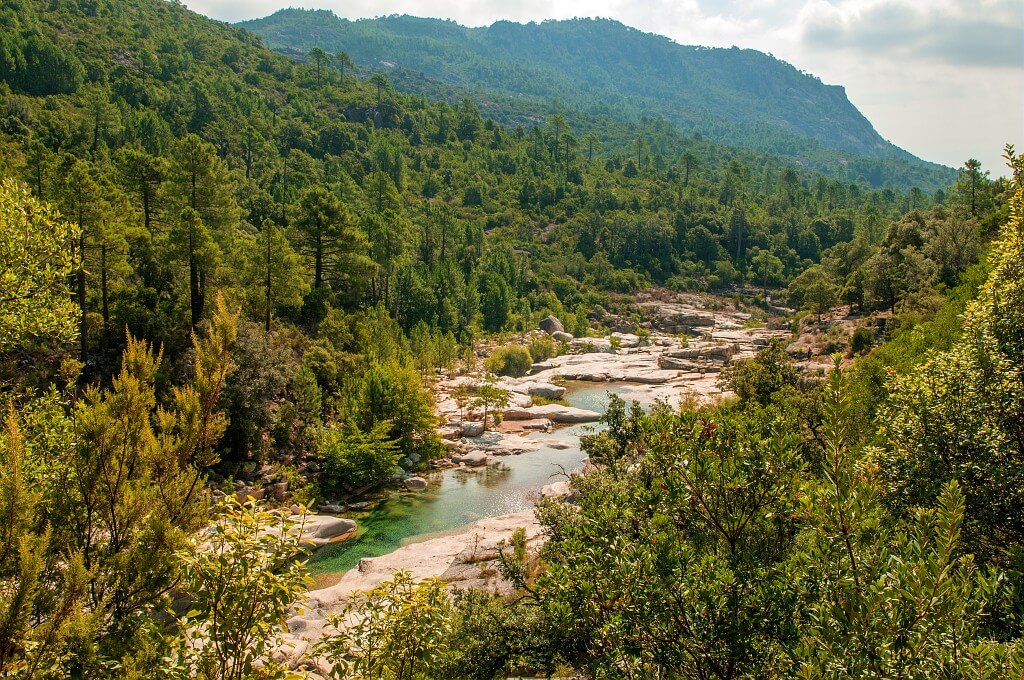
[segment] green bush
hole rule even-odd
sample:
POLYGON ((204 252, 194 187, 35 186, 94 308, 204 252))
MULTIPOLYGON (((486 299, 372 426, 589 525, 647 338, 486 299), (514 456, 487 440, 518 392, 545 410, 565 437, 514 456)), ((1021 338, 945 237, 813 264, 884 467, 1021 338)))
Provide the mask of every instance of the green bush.
POLYGON ((415 452, 428 461, 440 455, 440 439, 434 429, 437 423, 432 394, 423 383, 421 376, 414 368, 393 362, 373 366, 364 373, 361 386, 356 390, 353 412, 360 430, 370 432, 380 426, 384 426, 389 439, 396 441, 404 456, 415 452))
POLYGON ((530 351, 527 347, 519 345, 498 348, 485 362, 485 367, 489 372, 499 375, 515 377, 522 377, 528 372, 534 362, 530 351))
POLYGON ((870 350, 874 342, 874 334, 870 327, 865 326, 861 326, 855 329, 850 341, 850 350, 852 354, 860 354, 870 350))
POLYGON ((397 443, 388 437, 388 422, 380 422, 368 433, 352 427, 342 429, 322 428, 317 439, 317 448, 322 470, 321 486, 332 491, 344 490, 350 492, 380 484, 393 472, 401 456, 397 443))
POLYGON ((549 335, 536 336, 531 339, 529 347, 529 354, 534 362, 544 361, 558 355, 558 349, 553 339, 549 335))

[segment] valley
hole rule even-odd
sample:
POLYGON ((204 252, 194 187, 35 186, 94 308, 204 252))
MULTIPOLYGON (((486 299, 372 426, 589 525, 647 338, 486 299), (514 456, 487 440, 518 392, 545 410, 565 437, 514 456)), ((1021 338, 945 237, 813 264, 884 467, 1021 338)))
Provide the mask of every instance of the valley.
MULTIPOLYGON (((395 15, 352 22, 328 12, 287 9, 233 26, 168 0, 9 0, 0 7, 0 539, 0 676, 26 680, 498 680, 512 678, 985 678, 1021 676, 1024 525, 1024 345, 1024 160, 1007 144, 1003 177, 969 157, 956 170, 917 158, 884 139, 844 91, 763 51, 686 46, 606 18, 481 25, 395 15)), ((910 125, 925 106, 897 94, 910 125)), ((790 12, 786 3, 760 3, 744 12, 790 12)), ((974 120, 934 144, 970 137, 974 120)), ((956 90, 941 70, 936 102, 956 90)))

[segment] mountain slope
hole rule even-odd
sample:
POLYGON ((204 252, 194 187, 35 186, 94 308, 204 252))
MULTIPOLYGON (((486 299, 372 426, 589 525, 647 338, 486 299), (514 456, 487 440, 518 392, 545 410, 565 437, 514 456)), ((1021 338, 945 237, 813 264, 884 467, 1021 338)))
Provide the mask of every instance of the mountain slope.
MULTIPOLYGON (((900 161, 925 176, 917 183, 937 188, 951 182, 951 170, 919 159, 883 139, 864 116, 849 102, 842 86, 830 86, 769 55, 752 50, 707 48, 680 45, 662 36, 645 33, 610 20, 590 19, 523 24, 504 21, 482 28, 468 28, 449 21, 402 16, 349 22, 328 12, 290 9, 240 25, 262 36, 269 47, 300 56, 316 45, 332 52, 344 50, 361 66, 415 71, 446 84, 480 90, 534 104, 557 102, 587 113, 635 119, 645 116, 663 117, 685 133, 699 133, 717 141, 749 147, 814 164, 830 164, 833 170, 860 158, 900 161)), ((865 177, 876 185, 878 178, 865 177)))

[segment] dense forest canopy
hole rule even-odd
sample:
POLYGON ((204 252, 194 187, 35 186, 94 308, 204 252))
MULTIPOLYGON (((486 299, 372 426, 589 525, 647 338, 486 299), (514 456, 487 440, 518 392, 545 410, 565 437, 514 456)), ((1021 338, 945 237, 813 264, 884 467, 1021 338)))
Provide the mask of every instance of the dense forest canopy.
MULTIPOLYGON (((802 373, 781 343, 727 367, 720 381, 735 397, 712 405, 644 410, 613 401, 604 430, 582 442, 596 469, 571 479, 573 502, 544 501, 537 512, 549 540, 537 554, 515 533, 498 556, 512 595, 451 594, 438 583, 399 576, 358 600, 360 625, 326 638, 310 655, 332 662, 334 677, 484 678, 557 673, 602 677, 983 677, 1020 672, 1021 420, 1021 219, 1024 166, 1010 148, 1013 180, 991 180, 972 159, 949 180, 890 149, 857 119, 881 176, 837 174, 821 157, 822 145, 751 149, 739 127, 723 127, 719 137, 663 120, 591 111, 550 113, 530 101, 493 116, 470 73, 451 103, 354 65, 352 56, 315 43, 297 61, 267 49, 256 35, 161 0, 11 0, 0 9, 0 547, 0 675, 25 678, 303 678, 308 668, 285 668, 274 647, 309 584, 289 514, 241 497, 281 488, 280 506, 377 489, 400 469, 424 471, 444 455, 431 386, 439 371, 474 370, 487 348, 486 372, 516 374, 566 348, 524 335, 550 314, 576 336, 607 333, 612 323, 647 334, 636 295, 649 289, 730 296, 765 314, 797 310, 794 329, 814 328, 840 357, 828 377, 802 373), (834 335, 828 319, 838 305, 863 323, 851 337, 834 335)), ((732 56, 697 49, 702 77, 724 84, 732 56)), ((464 38, 465 28, 397 19, 389 28, 464 38)), ((473 396, 487 412, 509 398, 487 374, 473 396)), ((851 110, 838 92, 813 82, 825 112, 851 110)), ((544 29, 621 31, 611 22, 569 22, 544 29)), ((770 71, 790 68, 755 52, 738 55, 770 71)), ((662 40, 648 59, 679 48, 662 40)), ((497 24, 495 34, 535 29, 497 24)))
MULTIPOLYGON (((638 31, 611 20, 581 19, 524 24, 500 21, 488 27, 466 28, 453 22, 397 15, 356 21, 342 20, 328 11, 285 9, 265 18, 240 23, 264 38, 269 47, 302 57, 313 47, 344 52, 357 64, 389 75, 407 89, 446 99, 466 92, 476 95, 484 112, 505 123, 524 122, 532 112, 523 105, 533 104, 538 111, 564 113, 582 129, 595 127, 585 117, 633 123, 645 118, 661 119, 686 135, 700 135, 717 142, 760 150, 852 180, 865 180, 874 186, 919 187, 931 192, 952 182, 952 170, 917 158, 883 139, 848 100, 842 87, 826 85, 786 63, 758 51, 684 46, 660 36, 638 31)), ((620 143, 612 134, 605 142, 620 143)))

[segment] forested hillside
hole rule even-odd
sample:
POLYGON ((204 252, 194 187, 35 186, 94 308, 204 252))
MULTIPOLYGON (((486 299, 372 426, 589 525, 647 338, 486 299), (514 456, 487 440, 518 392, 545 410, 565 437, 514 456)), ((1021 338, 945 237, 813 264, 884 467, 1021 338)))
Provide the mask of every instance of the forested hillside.
MULTIPOLYGON (((544 109, 632 121, 645 117, 663 118, 685 134, 701 134, 714 141, 753 148, 827 170, 849 180, 865 179, 875 186, 941 188, 952 181, 952 173, 940 165, 924 162, 883 139, 847 98, 842 86, 830 86, 771 56, 757 51, 686 46, 608 20, 588 19, 522 24, 504 21, 482 28, 467 28, 449 21, 403 16, 354 21, 338 18, 330 12, 285 9, 265 18, 240 23, 263 37, 270 47, 303 57, 314 46, 333 52, 344 51, 357 64, 381 72, 405 71, 476 92, 488 103, 487 113, 514 123, 514 114, 501 100, 539 105, 544 109)), ((433 82, 402 74, 410 87, 435 97, 447 91, 433 82)))
POLYGON ((11 0, 0 9, 0 585, 0 675, 22 678, 202 678, 214 680, 305 676, 310 658, 332 659, 334 677, 469 678, 579 671, 598 677, 891 676, 926 667, 939 678, 1020 667, 1012 642, 1019 634, 1020 398, 1021 160, 1010 153, 1016 180, 990 180, 971 160, 943 190, 877 188, 794 164, 790 158, 688 136, 665 122, 553 114, 528 125, 504 125, 483 114, 477 101, 435 102, 315 47, 299 62, 273 52, 253 34, 161 0, 11 0), (350 498, 431 467, 445 455, 431 387, 440 372, 485 370, 467 401, 490 409, 508 398, 489 373, 516 373, 570 347, 524 335, 551 314, 579 338, 623 329, 650 336, 636 296, 650 289, 716 294, 749 304, 755 325, 783 301, 806 313, 794 329, 816 328, 848 362, 826 382, 799 372, 780 344, 728 369, 721 380, 736 398, 697 410, 643 412, 614 403, 605 432, 584 442, 599 471, 573 480, 576 504, 541 503, 540 518, 552 540, 538 555, 513 537, 501 565, 513 593, 507 598, 476 592, 453 598, 434 581, 418 586, 400 577, 365 602, 365 627, 328 638, 289 670, 276 652, 280 634, 309 587, 295 526, 246 496, 286 509, 327 497, 350 498), (865 323, 859 337, 832 336, 827 317, 838 304, 865 323))

